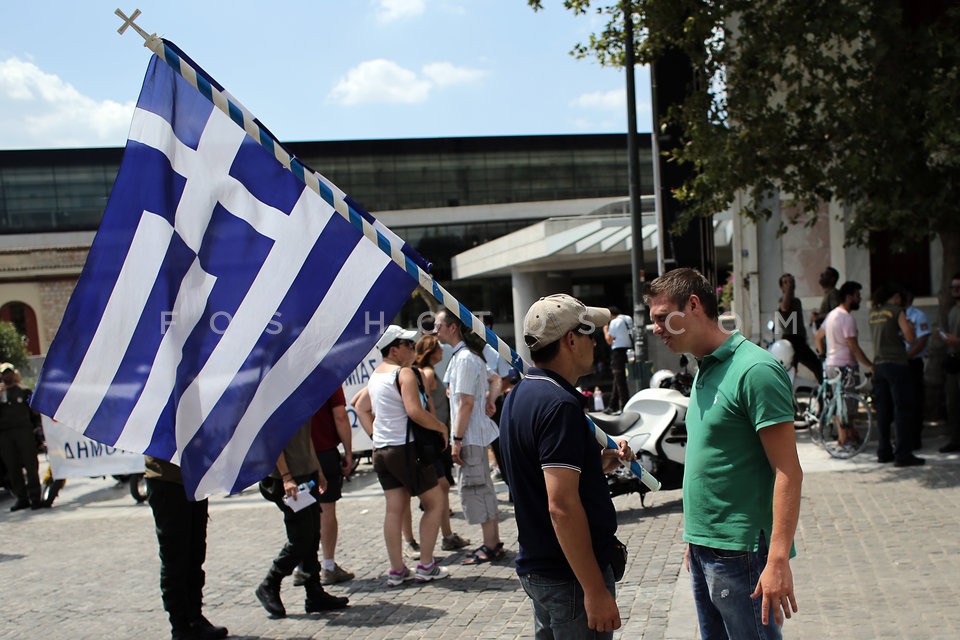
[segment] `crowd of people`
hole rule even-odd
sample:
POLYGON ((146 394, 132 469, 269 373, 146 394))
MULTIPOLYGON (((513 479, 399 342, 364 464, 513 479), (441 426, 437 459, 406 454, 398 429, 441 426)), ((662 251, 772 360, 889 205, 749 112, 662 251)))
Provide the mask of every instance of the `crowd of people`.
MULTIPOLYGON (((258 489, 282 514, 286 540, 253 593, 271 618, 287 616, 280 585, 287 576, 304 589, 304 611, 314 613, 347 607, 350 602, 323 589, 355 578, 335 560, 339 528, 336 506, 354 463, 348 399, 373 444, 373 468, 384 495, 385 584, 428 583, 448 578, 452 571, 438 562, 434 551, 464 549, 471 541, 452 530, 450 492, 456 486, 464 519, 479 542, 462 559, 463 568, 503 560, 509 552, 499 530, 500 512, 491 473, 491 455, 510 488, 518 530, 515 570, 531 604, 537 638, 609 638, 622 625, 616 594, 627 552, 617 539, 617 517, 604 474, 634 458, 625 442, 610 450, 597 447, 585 416, 586 396, 576 385, 580 378, 595 371, 598 337, 611 346, 612 411, 626 403, 625 354, 632 344, 630 319, 614 308, 590 307, 564 293, 537 300, 525 314, 522 336, 534 364, 522 381, 494 350, 474 340, 458 317, 441 310, 430 333, 389 325, 375 344, 383 359, 363 389, 349 400, 339 388, 291 438, 258 489), (426 447, 428 437, 437 438, 438 447, 426 447)), ((791 569, 803 477, 794 437, 792 384, 783 366, 767 351, 719 323, 717 293, 698 271, 680 268, 651 281, 646 296, 655 333, 672 352, 693 354, 700 362, 687 413, 687 443, 683 491, 685 563, 690 575, 702 638, 780 638, 783 621, 798 610, 791 569)), ((873 291, 869 319, 872 359, 861 348, 855 316, 862 303, 861 284, 849 280, 838 287, 838 273, 829 267, 821 276, 823 304, 809 316, 817 353, 810 348, 794 276, 781 275, 777 324, 801 363, 820 378, 841 373, 854 385, 862 368, 872 373, 879 437, 877 460, 904 467, 924 464, 913 452, 921 446, 924 356, 933 331, 907 290, 886 282, 873 291)), ((147 456, 146 475, 159 546, 161 596, 175 640, 224 638, 229 631, 207 620, 202 611, 208 504, 187 499, 178 466, 147 456)), ((36 505, 39 500, 34 432, 36 421, 15 367, 3 362, 0 404, 0 443, 16 499, 12 511, 36 505)), ((950 440, 940 451, 960 452, 960 276, 950 281, 954 304, 940 337, 947 346, 946 374, 950 440)))

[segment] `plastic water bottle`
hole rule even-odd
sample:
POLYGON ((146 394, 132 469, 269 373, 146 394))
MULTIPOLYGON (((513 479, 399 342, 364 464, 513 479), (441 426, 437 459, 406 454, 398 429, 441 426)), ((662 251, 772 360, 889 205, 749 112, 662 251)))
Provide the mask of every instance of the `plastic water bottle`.
POLYGON ((628 362, 633 363, 636 359, 635 352, 633 348, 628 348, 626 354, 628 362))
POLYGON ((309 491, 316 486, 315 481, 311 480, 309 482, 303 483, 297 486, 298 496, 311 492, 309 491))

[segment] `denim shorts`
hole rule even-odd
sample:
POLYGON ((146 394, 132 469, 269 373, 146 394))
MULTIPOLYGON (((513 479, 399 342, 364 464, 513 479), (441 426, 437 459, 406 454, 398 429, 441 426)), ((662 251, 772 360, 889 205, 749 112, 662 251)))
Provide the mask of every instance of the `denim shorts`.
MULTIPOLYGON (((585 611, 583 591, 577 579, 569 579, 548 577, 533 573, 520 576, 521 585, 533 602, 535 621, 535 639, 540 640, 569 640, 588 639, 611 640, 614 632, 599 632, 589 629, 587 616, 585 611)), ((608 565, 603 572, 604 581, 611 594, 615 596, 616 590, 612 569, 608 565)))
POLYGON ((775 621, 771 610, 768 625, 762 625, 762 598, 752 599, 751 595, 767 562, 768 549, 765 537, 761 534, 757 551, 731 551, 690 544, 690 572, 702 640, 781 640, 781 630, 775 621))

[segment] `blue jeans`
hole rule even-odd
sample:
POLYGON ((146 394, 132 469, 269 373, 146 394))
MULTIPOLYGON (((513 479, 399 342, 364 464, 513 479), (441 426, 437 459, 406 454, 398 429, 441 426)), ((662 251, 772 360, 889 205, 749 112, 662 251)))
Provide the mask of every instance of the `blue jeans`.
MULTIPOLYGON (((578 581, 574 579, 551 578, 532 573, 520 577, 520 582, 528 596, 532 599, 535 619, 535 639, 540 640, 571 640, 584 639, 611 640, 614 632, 599 633, 588 628, 588 620, 584 605, 584 593, 578 581)), ((612 570, 609 566, 603 571, 605 583, 611 594, 615 596, 615 583, 612 570)))
POLYGON ((702 640, 742 640, 747 639, 770 640, 781 640, 781 631, 771 610, 768 625, 764 626, 761 621, 761 598, 750 599, 767 560, 768 550, 765 537, 761 535, 757 552, 723 550, 690 544, 690 569, 702 640))

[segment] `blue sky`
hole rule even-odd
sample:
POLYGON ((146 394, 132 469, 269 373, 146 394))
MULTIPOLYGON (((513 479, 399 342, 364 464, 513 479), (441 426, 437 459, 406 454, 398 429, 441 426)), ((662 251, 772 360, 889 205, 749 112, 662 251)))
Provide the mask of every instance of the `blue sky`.
MULTIPOLYGON (((596 15, 576 16, 563 9, 561 0, 547 0, 545 11, 533 12, 524 0, 335 0, 254 2, 247 0, 140 0, 122 10, 142 9, 138 25, 173 41, 223 85, 283 141, 626 132, 625 73, 568 55, 572 47, 603 27, 604 19, 596 15)), ((150 54, 133 31, 118 36, 117 0, 49 0, 45 2, 8 2, 0 10, 0 149, 122 146, 150 54)), ((647 69, 637 68, 638 130, 651 131, 647 69)))

